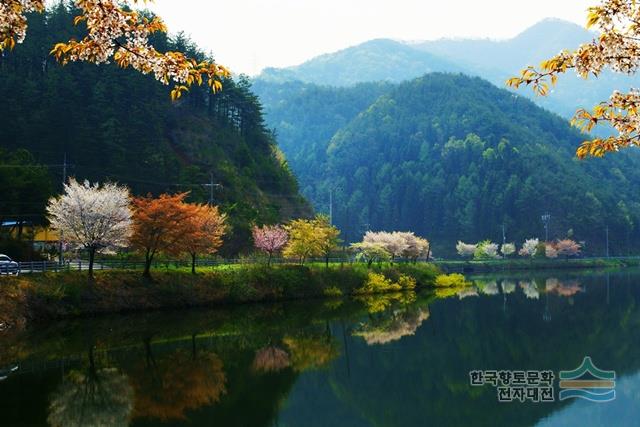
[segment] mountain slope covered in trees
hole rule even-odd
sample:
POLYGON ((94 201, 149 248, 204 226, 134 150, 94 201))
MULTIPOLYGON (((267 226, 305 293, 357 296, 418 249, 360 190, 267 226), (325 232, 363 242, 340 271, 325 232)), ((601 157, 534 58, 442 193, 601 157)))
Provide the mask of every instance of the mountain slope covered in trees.
POLYGON ((365 230, 413 230, 432 239, 442 254, 451 253, 457 240, 477 241, 486 238, 501 241, 504 224, 508 241, 519 241, 534 236, 545 238, 540 216, 548 211, 551 215, 550 238, 570 235, 587 242, 587 252, 601 254, 607 225, 614 253, 625 253, 638 237, 640 199, 635 188, 640 181, 640 159, 637 153, 631 152, 605 158, 579 161, 574 158, 575 148, 583 138, 561 118, 538 107, 529 100, 498 88, 479 78, 435 73, 398 85, 388 85, 381 95, 367 105, 366 97, 375 97, 367 85, 347 89, 341 94, 354 100, 335 102, 326 96, 340 90, 306 87, 304 98, 294 103, 267 103, 267 120, 282 134, 297 135, 297 140, 286 144, 285 150, 306 194, 319 210, 328 211, 329 197, 333 192, 333 217, 347 241, 358 240, 365 230), (345 113, 342 118, 320 130, 321 138, 307 138, 304 124, 315 119, 317 108, 308 108, 324 101, 345 113))
MULTIPOLYGON (((53 181, 62 182, 62 163, 65 155, 69 164, 68 175, 93 181, 113 180, 129 185, 135 194, 190 191, 192 201, 206 202, 213 194, 213 202, 220 205, 230 218, 231 232, 227 239, 226 252, 235 252, 248 242, 250 222, 273 222, 309 213, 310 209, 299 194, 296 179, 289 170, 272 134, 264 126, 260 102, 243 79, 225 81, 223 92, 211 94, 206 87, 196 87, 178 102, 171 102, 168 87, 158 83, 151 77, 110 65, 99 66, 75 63, 60 67, 49 53, 55 41, 69 39, 81 31, 73 25, 74 11, 60 4, 43 15, 37 14, 29 17, 29 34, 25 43, 0 57, 0 88, 3 98, 0 108, 0 145, 4 150, 28 149, 39 163, 48 165, 53 181)), ((168 39, 162 34, 152 41, 161 50, 180 49, 197 58, 205 58, 202 53, 183 37, 168 39)), ((42 214, 40 207, 32 206, 32 211, 22 215, 42 214)), ((61 189, 58 183, 53 190, 61 189)))

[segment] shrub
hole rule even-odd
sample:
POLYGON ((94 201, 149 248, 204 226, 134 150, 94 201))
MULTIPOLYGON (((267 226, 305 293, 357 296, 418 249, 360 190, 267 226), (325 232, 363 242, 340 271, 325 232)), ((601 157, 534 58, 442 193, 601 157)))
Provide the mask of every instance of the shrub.
POLYGON ((437 277, 435 283, 436 287, 462 287, 471 286, 470 282, 466 281, 465 277, 462 274, 454 273, 455 274, 441 275, 437 277))
POLYGON ((400 285, 397 284, 386 278, 383 274, 373 273, 369 273, 367 280, 363 286, 359 288, 354 291, 355 294, 366 294, 381 293, 393 291, 398 291, 402 289, 400 285))
POLYGON ((412 277, 402 274, 401 274, 397 282, 398 285, 403 289, 407 290, 411 290, 415 289, 416 285, 416 281, 417 280, 412 277))

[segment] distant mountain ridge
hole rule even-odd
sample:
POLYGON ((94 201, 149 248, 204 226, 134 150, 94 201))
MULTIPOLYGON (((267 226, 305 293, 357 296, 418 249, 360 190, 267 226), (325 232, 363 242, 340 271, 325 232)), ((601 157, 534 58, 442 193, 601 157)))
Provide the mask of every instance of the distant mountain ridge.
POLYGON ((303 82, 329 86, 352 86, 358 83, 380 81, 398 82, 410 79, 429 72, 464 71, 460 66, 453 62, 426 51, 417 49, 405 43, 387 39, 376 39, 332 53, 321 55, 297 66, 282 69, 268 68, 259 76, 259 80, 280 83, 288 81, 298 80, 303 82))
MULTIPOLYGON (((546 19, 527 29, 512 39, 504 40, 474 39, 444 39, 412 43, 383 39, 373 40, 332 53, 321 55, 297 66, 279 69, 271 68, 265 70, 254 80, 275 83, 297 81, 327 86, 348 87, 356 84, 379 81, 396 82, 410 80, 431 72, 461 72, 468 75, 481 77, 503 88, 507 79, 518 74, 521 69, 529 65, 535 65, 564 49, 572 49, 591 40, 597 35, 576 24, 558 19, 546 19)), ((537 97, 527 88, 520 89, 520 94, 528 97, 541 106, 568 118, 579 108, 589 108, 609 97, 613 90, 640 86, 640 78, 605 72, 598 79, 592 78, 584 80, 569 71, 559 82, 548 97, 537 97)))

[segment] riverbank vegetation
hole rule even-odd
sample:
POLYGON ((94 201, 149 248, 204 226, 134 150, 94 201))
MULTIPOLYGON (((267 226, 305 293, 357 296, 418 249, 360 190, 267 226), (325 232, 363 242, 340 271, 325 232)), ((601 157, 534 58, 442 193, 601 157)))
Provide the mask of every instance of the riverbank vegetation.
POLYGON ((242 265, 213 268, 195 275, 189 274, 189 270, 155 272, 152 279, 145 278, 139 272, 113 271, 96 272, 92 286, 87 288, 85 275, 75 272, 52 274, 26 275, 3 279, 3 285, 0 289, 0 322, 7 327, 22 327, 28 322, 36 322, 51 319, 95 315, 109 313, 176 308, 199 307, 256 302, 320 298, 393 292, 433 286, 440 271, 433 264, 395 264, 373 265, 370 269, 362 264, 332 265, 328 268, 321 265, 281 265, 277 266, 253 265, 242 265))

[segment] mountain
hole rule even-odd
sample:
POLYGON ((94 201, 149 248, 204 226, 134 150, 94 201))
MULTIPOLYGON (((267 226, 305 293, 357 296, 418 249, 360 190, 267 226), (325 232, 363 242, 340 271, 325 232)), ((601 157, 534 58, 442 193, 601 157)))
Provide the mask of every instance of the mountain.
POLYGON ((546 19, 527 29, 513 38, 508 40, 470 39, 443 39, 412 44, 414 48, 437 55, 448 58, 456 63, 463 63, 474 69, 497 70, 507 70, 520 69, 530 64, 538 64, 541 60, 556 54, 562 50, 571 48, 592 41, 596 34, 591 32, 576 24, 557 19, 546 19))
POLYGON ((628 152, 606 158, 577 161, 574 156, 575 148, 583 138, 561 118, 538 107, 532 102, 481 79, 458 75, 435 73, 397 85, 381 86, 384 93, 367 105, 367 100, 376 97, 368 84, 346 89, 355 102, 332 103, 336 89, 304 87, 304 94, 294 103, 268 109, 267 119, 279 132, 300 135, 296 143, 286 144, 285 151, 305 193, 319 210, 328 211, 329 195, 333 192, 333 217, 347 241, 357 241, 365 230, 412 230, 431 238, 439 255, 451 254, 457 240, 476 241, 486 238, 501 242, 503 223, 509 240, 519 242, 526 238, 544 235, 540 215, 547 212, 551 214, 550 237, 564 237, 569 234, 587 242, 587 253, 601 253, 607 225, 615 253, 625 253, 640 234, 640 200, 634 189, 640 181, 640 159, 637 152, 628 152), (334 105, 345 114, 319 131, 322 137, 304 137, 304 124, 314 120, 318 109, 306 107, 324 103, 334 105))
MULTIPOLYGON (((84 63, 59 66, 49 52, 55 41, 78 37, 80 30, 73 25, 73 17, 78 14, 61 4, 43 14, 29 16, 29 33, 25 43, 0 57, 0 88, 3 98, 0 108, 0 148, 10 151, 27 148, 38 162, 47 165, 55 183, 61 182, 63 156, 69 161, 68 174, 82 180, 100 181, 111 180, 126 184, 137 194, 190 191, 190 201, 205 202, 211 197, 228 214, 231 230, 225 244, 225 254, 235 253, 249 243, 250 222, 273 222, 310 213, 311 209, 299 194, 297 183, 271 133, 264 125, 261 106, 246 80, 226 80, 222 92, 212 94, 204 88, 195 87, 179 102, 171 103, 168 87, 131 70, 122 70, 112 64, 98 66, 84 63), (210 183, 218 184, 211 190, 210 183)), ((205 57, 196 47, 181 37, 171 40, 158 35, 153 42, 160 50, 183 49, 196 58, 205 57)))
MULTIPOLYGON (((418 77, 430 72, 462 72, 469 75, 481 77, 503 88, 506 81, 528 65, 535 65, 564 49, 572 49, 583 43, 590 42, 597 35, 575 24, 557 19, 543 20, 510 40, 467 39, 444 39, 415 43, 406 43, 389 40, 374 40, 337 52, 320 56, 295 67, 265 70, 257 79, 277 83, 296 81, 332 86, 349 86, 361 83, 380 81, 400 82, 418 77)), ((568 118, 572 116, 578 108, 590 108, 609 97, 615 89, 624 90, 638 86, 640 79, 606 71, 598 78, 583 79, 569 71, 547 97, 537 97, 530 89, 522 88, 519 93, 532 99, 539 105, 568 118)))
POLYGON ((261 75, 259 79, 279 83, 298 80, 303 82, 334 86, 349 86, 364 82, 382 81, 399 82, 430 72, 443 71, 463 71, 457 64, 430 53, 416 49, 403 43, 387 39, 376 39, 334 53, 322 55, 300 65, 283 69, 266 68, 261 75))
POLYGON ((313 194, 317 177, 323 176, 327 143, 338 130, 349 123, 379 97, 388 92, 392 85, 387 83, 366 83, 344 88, 320 86, 308 83, 297 82, 273 84, 261 80, 254 82, 252 89, 260 96, 263 103, 268 106, 265 118, 271 127, 275 129, 280 146, 285 153, 290 164, 302 168, 297 170, 297 174, 301 188, 305 194, 313 194))

